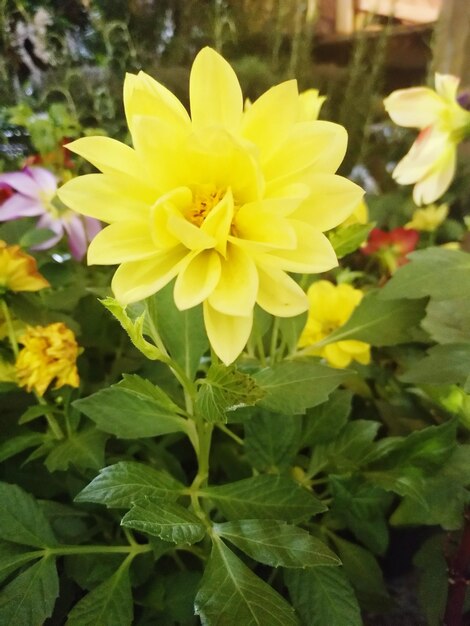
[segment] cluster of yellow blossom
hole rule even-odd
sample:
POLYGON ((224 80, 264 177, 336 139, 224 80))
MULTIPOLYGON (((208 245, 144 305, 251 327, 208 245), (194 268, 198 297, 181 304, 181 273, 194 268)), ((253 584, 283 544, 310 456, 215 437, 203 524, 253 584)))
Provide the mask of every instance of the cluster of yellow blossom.
POLYGON ((310 305, 307 322, 298 342, 299 347, 309 348, 308 353, 314 355, 321 356, 327 360, 330 365, 339 368, 345 368, 354 360, 362 364, 368 364, 370 360, 370 347, 367 343, 356 340, 343 340, 335 342, 317 348, 313 345, 326 338, 333 332, 345 324, 363 297, 363 292, 347 284, 335 285, 325 280, 319 280, 311 285, 307 293, 310 305))
POLYGON ((50 384, 54 381, 56 389, 66 385, 74 387, 79 387, 79 380, 76 361, 80 351, 72 331, 60 322, 44 326, 30 327, 20 339, 20 343, 24 346, 19 353, 15 366, 18 384, 30 391, 34 391, 42 397, 50 384))
POLYGON ((444 222, 447 217, 449 209, 447 204, 437 205, 433 204, 424 208, 420 208, 415 210, 410 221, 405 226, 405 228, 421 231, 433 232, 444 222))

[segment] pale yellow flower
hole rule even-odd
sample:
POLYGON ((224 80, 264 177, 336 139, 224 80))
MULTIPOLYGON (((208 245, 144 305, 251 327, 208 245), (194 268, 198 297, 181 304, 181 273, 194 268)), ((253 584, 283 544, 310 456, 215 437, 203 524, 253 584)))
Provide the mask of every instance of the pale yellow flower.
MULTIPOLYGON (((298 342, 298 347, 307 348, 328 337, 331 333, 345 324, 362 299, 363 295, 362 291, 347 284, 334 285, 328 281, 320 280, 311 285, 307 293, 309 301, 309 312, 307 322, 298 342)), ((332 367, 342 368, 346 367, 354 360, 367 365, 370 361, 370 345, 364 342, 355 340, 342 340, 318 348, 312 347, 309 353, 313 355, 321 356, 327 360, 332 367)))
POLYGON ((48 281, 38 272, 36 261, 33 257, 24 252, 18 245, 7 245, 5 241, 0 240, 0 295, 7 291, 21 292, 22 291, 36 291, 50 286, 48 281))
POLYGON ((400 184, 415 184, 412 197, 418 206, 434 202, 445 193, 453 180, 456 164, 456 149, 459 142, 469 133, 470 115, 457 101, 458 78, 450 75, 435 74, 435 91, 429 88, 419 87, 395 91, 384 100, 385 108, 394 122, 400 126, 417 128, 421 131, 408 153, 398 164, 393 173, 394 179, 400 184))
POLYGON ((322 106, 327 97, 321 95, 320 97, 318 89, 309 89, 299 94, 299 110, 298 121, 310 121, 317 120, 322 106))
POLYGON ((405 228, 431 232, 436 230, 445 220, 448 214, 448 204, 437 205, 433 204, 424 208, 420 208, 415 210, 410 221, 405 224, 405 228))
POLYGON ((19 341, 23 346, 17 358, 15 366, 18 384, 30 391, 36 391, 38 395, 43 396, 50 384, 55 381, 54 389, 67 385, 74 387, 79 387, 79 380, 76 362, 79 352, 79 348, 72 331, 60 322, 44 326, 29 327, 19 341))
POLYGON ((355 208, 352 213, 340 226, 348 226, 356 224, 367 224, 369 220, 369 216, 367 204, 362 200, 355 208))
POLYGON ((191 118, 173 94, 145 73, 127 75, 124 86, 124 104, 134 149, 106 137, 86 137, 73 142, 67 147, 95 164, 103 173, 80 176, 63 185, 58 193, 64 203, 75 210, 111 224, 98 234, 88 249, 89 264, 120 264, 111 283, 115 296, 123 304, 141 300, 160 290, 175 277, 174 300, 181 311, 203 303, 205 325, 212 347, 225 364, 231 363, 242 351, 251 333, 255 303, 274 316, 297 316, 309 306, 305 293, 287 272, 312 273, 325 271, 338 264, 333 248, 323 233, 344 221, 359 201, 363 191, 350 181, 334 174, 345 154, 347 135, 343 126, 323 121, 299 121, 299 98, 296 81, 288 81, 270 89, 244 111, 241 87, 231 66, 211 48, 204 48, 196 57, 190 75, 191 118))

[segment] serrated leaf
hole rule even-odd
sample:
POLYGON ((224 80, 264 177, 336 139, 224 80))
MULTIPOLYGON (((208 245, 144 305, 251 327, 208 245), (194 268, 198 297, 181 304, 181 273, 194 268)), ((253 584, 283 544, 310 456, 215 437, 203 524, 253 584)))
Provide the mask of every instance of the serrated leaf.
POLYGON ((156 436, 176 432, 187 432, 187 422, 171 408, 177 406, 160 390, 159 398, 153 393, 144 392, 141 387, 131 386, 130 381, 133 377, 126 377, 126 379, 117 384, 97 392, 86 398, 75 401, 72 405, 94 421, 99 429, 125 439, 130 439, 156 436))
POLYGON ((0 541, 0 583, 11 573, 29 561, 39 558, 40 556, 37 551, 32 551, 25 547, 18 544, 2 541, 0 541))
POLYGON ((213 544, 211 555, 206 567, 202 581, 195 600, 195 612, 200 616, 203 626, 212 626, 226 624, 239 624, 245 626, 298 626, 298 622, 295 616, 293 608, 276 592, 268 585, 249 570, 220 540, 216 540, 213 544))
POLYGON ((43 512, 34 498, 17 486, 6 483, 0 483, 0 500, 2 504, 0 508, 0 538, 15 543, 42 548, 56 545, 56 540, 48 522, 43 512))
POLYGON ((302 436, 302 445, 316 445, 326 443, 336 438, 341 430, 346 424, 351 411, 352 395, 351 391, 341 390, 337 390, 332 393, 328 401, 308 410, 304 422, 304 426, 302 436))
POLYGON ((326 401, 330 393, 342 383, 348 374, 343 371, 327 367, 312 359, 307 360, 284 362, 262 370, 254 375, 256 381, 266 394, 258 404, 271 411, 290 415, 304 413, 306 409, 326 401))
POLYGON ((86 595, 73 607, 66 622, 66 626, 89 626, 93 623, 97 626, 131 626, 133 619, 133 600, 127 567, 120 567, 117 572, 86 595))
POLYGON ((156 346, 145 339, 143 335, 143 331, 145 318, 145 312, 133 321, 126 312, 126 308, 113 298, 108 297, 100 301, 107 310, 115 317, 122 327, 127 333, 130 339, 136 348, 150 360, 161 360, 164 355, 156 346))
POLYGON ((328 235, 330 242, 335 250, 336 255, 339 259, 353 252, 359 248, 362 243, 366 240, 369 233, 373 227, 373 224, 352 224, 345 227, 341 227, 329 232, 328 235))
POLYGON ((255 560, 274 567, 282 566, 290 568, 320 566, 335 566, 341 563, 337 556, 320 540, 301 528, 283 522, 272 520, 242 520, 233 522, 227 522, 214 525, 214 531, 220 536, 228 540, 255 560))
POLYGON ((350 584, 341 568, 325 567, 317 567, 303 570, 288 570, 285 575, 285 579, 293 605, 301 616, 305 626, 359 626, 363 625, 356 597, 350 584))
POLYGON ((137 500, 129 512, 123 518, 121 522, 123 526, 156 536, 163 540, 179 544, 190 544, 195 543, 203 539, 206 533, 206 528, 198 517, 187 509, 173 502, 163 502, 147 499, 137 500))
POLYGON ((287 468, 296 454, 300 446, 301 420, 299 416, 277 414, 264 411, 253 416, 245 425, 245 452, 247 460, 258 470, 265 471, 287 468))
POLYGON ((207 421, 213 423, 227 423, 226 412, 242 407, 253 405, 264 396, 263 390, 259 387, 254 378, 237 370, 234 365, 228 367, 214 363, 209 369, 206 378, 201 379, 196 400, 196 411, 207 421))
POLYGON ((17 576, 7 586, 3 588, 0 597, 0 623, 4 626, 42 626, 47 618, 51 616, 59 589, 59 583, 54 558, 42 558, 39 562, 33 565, 17 576))
POLYGON ((7 439, 0 444, 0 463, 15 455, 27 449, 41 444, 44 440, 44 435, 36 432, 27 432, 29 433, 7 439))
POLYGON ((173 359, 181 366, 189 377, 193 379, 199 366, 200 360, 209 347, 209 343, 204 325, 201 305, 182 311, 178 310, 174 302, 173 293, 173 282, 146 300, 146 310, 148 318, 148 323, 153 325, 157 329, 165 345, 173 359))
POLYGON ((450 250, 438 247, 431 247, 424 250, 413 252, 408 255, 410 262, 400 268, 382 290, 381 298, 386 299, 403 298, 414 299, 430 296, 438 300, 443 300, 470 296, 470 254, 457 250, 450 250))
POLYGON ((281 475, 259 475, 254 477, 223 485, 206 487, 199 492, 202 497, 209 497, 217 506, 228 520, 252 519, 273 519, 291 521, 299 521, 325 511, 327 507, 297 483, 281 475))
POLYGON ((381 299, 381 290, 367 293, 346 323, 323 339, 315 344, 315 347, 321 347, 339 341, 352 339, 362 341, 374 346, 391 346, 413 340, 413 331, 425 314, 425 300, 411 301, 403 299, 390 301, 381 299))
POLYGON ((460 344, 449 344, 437 345, 428 350, 427 355, 405 371, 399 378, 401 381, 418 384, 450 384, 457 383, 462 384, 466 383, 470 370, 470 343, 460 344))
POLYGON ((70 465, 83 469, 98 469, 104 465, 104 460, 105 446, 108 436, 104 433, 93 428, 89 428, 78 432, 72 433, 67 439, 56 444, 45 460, 45 465, 50 472, 67 470, 70 465))
POLYGON ((176 500, 184 489, 184 485, 175 479, 166 472, 154 469, 142 463, 122 461, 101 470, 98 476, 75 497, 76 502, 92 502, 105 505, 109 508, 130 508, 136 500, 149 497, 172 500, 176 500))

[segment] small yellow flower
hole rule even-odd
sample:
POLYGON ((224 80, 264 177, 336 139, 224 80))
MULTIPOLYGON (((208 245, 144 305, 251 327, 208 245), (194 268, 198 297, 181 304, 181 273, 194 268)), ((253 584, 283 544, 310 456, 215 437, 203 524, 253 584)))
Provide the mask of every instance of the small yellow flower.
POLYGON ((38 272, 36 261, 33 257, 24 252, 18 245, 9 246, 4 241, 0 240, 0 295, 7 291, 12 291, 16 292, 25 291, 36 291, 50 286, 48 281, 38 272))
POLYGON ((423 208, 416 209, 413 214, 411 221, 405 224, 405 228, 431 232, 436 230, 444 221, 448 214, 448 205, 444 204, 438 205, 433 204, 423 208))
POLYGON ((50 384, 55 380, 55 389, 68 385, 78 388, 79 380, 76 362, 79 352, 79 348, 72 331, 60 322, 44 326, 30 327, 20 339, 20 343, 24 346, 20 352, 16 361, 16 372, 19 385, 30 391, 34 390, 42 397, 50 384))
POLYGON ((341 227, 348 226, 356 224, 367 224, 369 220, 369 216, 367 204, 362 200, 356 207, 352 213, 341 225, 341 227))
POLYGON ((57 191, 62 201, 76 211, 109 223, 95 238, 88 249, 88 264, 119 265, 111 285, 117 301, 125 305, 147 298, 175 279, 173 295, 177 309, 184 310, 203 304, 205 327, 213 349, 226 365, 234 361, 242 351, 252 330, 255 303, 273 316, 292 317, 308 309, 307 297, 289 273, 320 273, 338 265, 335 252, 324 233, 345 220, 364 194, 358 186, 335 173, 346 153, 347 131, 336 123, 314 120, 302 121, 296 81, 287 81, 270 89, 244 111, 241 87, 231 66, 211 48, 205 48, 195 57, 190 76, 190 115, 172 93, 145 73, 127 75, 124 86, 124 104, 134 148, 105 137, 84 137, 68 145, 68 149, 86 158, 103 172, 76 177, 57 191))
MULTIPOLYGON (((309 313, 306 325, 299 340, 298 347, 309 347, 324 339, 347 322, 351 315, 362 299, 363 295, 362 291, 347 284, 334 285, 328 281, 320 280, 311 285, 307 293, 309 301, 309 313)), ((318 348, 312 347, 310 354, 324 357, 332 367, 342 368, 346 367, 354 360, 367 365, 370 361, 370 345, 364 342, 355 340, 343 340, 318 348)))
POLYGON ((323 96, 320 96, 318 89, 309 89, 299 94, 299 112, 298 121, 310 121, 317 120, 322 106, 327 97, 323 96))

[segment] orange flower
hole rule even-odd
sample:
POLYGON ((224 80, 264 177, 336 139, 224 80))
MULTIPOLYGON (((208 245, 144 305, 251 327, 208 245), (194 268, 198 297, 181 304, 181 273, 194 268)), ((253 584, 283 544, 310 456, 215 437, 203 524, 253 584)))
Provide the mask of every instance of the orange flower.
POLYGON ((24 252, 18 245, 9 246, 5 242, 0 240, 0 295, 7 291, 36 291, 50 286, 48 281, 38 272, 36 261, 33 257, 24 252))
POLYGON ((16 361, 16 372, 19 385, 30 391, 34 390, 42 397, 50 384, 55 380, 55 389, 68 385, 75 387, 79 387, 79 379, 76 364, 76 360, 79 354, 79 348, 72 331, 60 322, 44 326, 30 327, 20 339, 20 343, 24 346, 20 352, 16 361))

